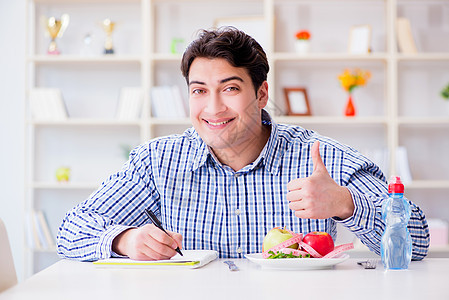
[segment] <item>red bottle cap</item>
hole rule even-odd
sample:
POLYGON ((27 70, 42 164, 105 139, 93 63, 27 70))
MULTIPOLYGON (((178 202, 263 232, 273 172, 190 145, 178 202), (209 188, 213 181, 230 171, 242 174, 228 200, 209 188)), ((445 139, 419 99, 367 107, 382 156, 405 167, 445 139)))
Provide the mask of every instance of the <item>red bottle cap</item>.
POLYGON ((403 185, 399 176, 393 176, 390 178, 390 182, 388 186, 388 192, 391 193, 404 193, 404 185, 403 185))

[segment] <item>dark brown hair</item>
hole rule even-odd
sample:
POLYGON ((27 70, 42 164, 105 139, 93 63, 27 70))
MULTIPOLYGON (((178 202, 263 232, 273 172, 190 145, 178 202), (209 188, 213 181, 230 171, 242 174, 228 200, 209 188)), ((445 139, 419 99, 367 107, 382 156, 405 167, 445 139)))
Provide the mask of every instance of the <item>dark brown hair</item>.
POLYGON ((182 74, 185 78, 188 85, 189 81, 189 73, 191 65, 195 58, 199 57, 206 58, 220 58, 224 59, 234 67, 241 67, 247 69, 256 92, 263 82, 267 80, 267 75, 269 67, 265 52, 259 43, 255 39, 243 32, 233 27, 223 27, 216 30, 202 30, 199 35, 199 38, 195 40, 189 45, 184 53, 181 64, 181 68, 182 74))

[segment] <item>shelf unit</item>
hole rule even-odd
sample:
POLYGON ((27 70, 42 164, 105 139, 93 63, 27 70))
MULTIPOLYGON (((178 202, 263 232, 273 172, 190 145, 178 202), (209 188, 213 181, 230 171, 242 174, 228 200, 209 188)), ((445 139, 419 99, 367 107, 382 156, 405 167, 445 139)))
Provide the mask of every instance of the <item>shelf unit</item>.
MULTIPOLYGON (((449 1, 401 0, 298 0, 246 0, 242 1, 194 0, 27 0, 27 92, 33 87, 55 87, 61 89, 70 117, 67 121, 37 121, 31 119, 28 97, 26 101, 26 160, 27 172, 24 210, 42 209, 46 214, 54 236, 66 211, 89 195, 109 174, 120 168, 125 159, 119 144, 134 146, 157 136, 181 132, 190 125, 188 118, 170 119, 152 117, 150 91, 154 85, 179 85, 185 92, 185 83, 179 71, 180 54, 170 54, 170 38, 182 38, 188 43, 199 29, 212 27, 216 18, 262 16, 264 20, 261 30, 268 37, 265 46, 271 69, 269 75, 270 110, 277 122, 296 124, 313 129, 359 149, 386 148, 389 152, 388 173, 396 173, 396 147, 406 145, 414 180, 406 186, 407 196, 420 205, 428 216, 447 220, 449 180, 449 159, 446 152, 449 147, 449 114, 438 94, 449 78, 449 47, 442 42, 449 36, 447 20, 441 17, 431 23, 427 18, 449 10, 449 1), (336 77, 343 69, 356 67, 370 70, 373 76, 367 86, 359 89, 354 94, 358 115, 352 118, 342 117, 346 95, 339 85, 336 77), (138 120, 121 121, 114 118, 119 89, 125 86, 139 86, 144 92, 142 115, 138 120), (67 12, 72 19, 63 38, 56 40, 62 54, 56 57, 45 54, 48 39, 40 22, 41 16, 58 16, 67 12), (313 116, 305 117, 284 116, 284 98, 282 88, 288 86, 306 86, 313 116), (346 54, 350 26, 369 23, 372 28, 372 52, 363 55, 346 54), (398 53, 395 31, 396 16, 409 17, 420 53, 412 54, 398 53), (117 28, 113 35, 116 54, 107 57, 101 54, 104 35, 97 22, 107 17, 118 21, 117 28), (298 29, 309 29, 312 33, 311 52, 305 55, 293 53, 293 35, 298 29), (53 177, 56 167, 67 164, 72 168, 72 178, 68 184, 57 183, 53 177), (90 56, 81 55, 83 37, 88 33, 93 36, 90 56), (422 158, 422 143, 431 148, 429 157, 422 158)), ((29 249, 25 250, 26 277, 57 259, 53 249, 29 249)))

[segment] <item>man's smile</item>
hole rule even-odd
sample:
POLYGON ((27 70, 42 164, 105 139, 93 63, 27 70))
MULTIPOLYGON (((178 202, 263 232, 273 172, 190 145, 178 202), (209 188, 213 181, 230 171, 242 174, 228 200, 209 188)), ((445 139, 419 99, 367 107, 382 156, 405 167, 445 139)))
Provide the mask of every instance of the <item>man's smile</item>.
POLYGON ((220 120, 210 120, 202 119, 209 125, 216 126, 220 126, 228 123, 236 119, 234 118, 230 118, 232 119, 220 120))

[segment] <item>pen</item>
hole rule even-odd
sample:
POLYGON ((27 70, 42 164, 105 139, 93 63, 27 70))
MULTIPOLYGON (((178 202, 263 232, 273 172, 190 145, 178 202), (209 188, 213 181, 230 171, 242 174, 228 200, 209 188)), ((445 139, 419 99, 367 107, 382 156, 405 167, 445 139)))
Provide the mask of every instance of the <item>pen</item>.
MULTIPOLYGON (((161 223, 156 216, 151 210, 147 209, 144 210, 146 214, 155 226, 161 230, 169 236, 171 235, 163 228, 163 227, 161 223)), ((182 256, 184 256, 178 246, 175 250, 182 256)))

